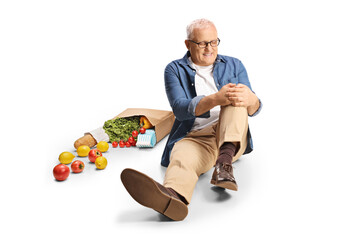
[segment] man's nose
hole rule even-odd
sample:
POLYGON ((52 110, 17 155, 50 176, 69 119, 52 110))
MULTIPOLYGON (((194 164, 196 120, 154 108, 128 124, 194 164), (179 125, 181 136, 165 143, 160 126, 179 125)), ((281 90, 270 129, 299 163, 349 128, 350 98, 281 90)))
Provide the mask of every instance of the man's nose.
POLYGON ((209 51, 212 50, 212 47, 210 43, 211 42, 207 43, 206 47, 204 48, 209 51))

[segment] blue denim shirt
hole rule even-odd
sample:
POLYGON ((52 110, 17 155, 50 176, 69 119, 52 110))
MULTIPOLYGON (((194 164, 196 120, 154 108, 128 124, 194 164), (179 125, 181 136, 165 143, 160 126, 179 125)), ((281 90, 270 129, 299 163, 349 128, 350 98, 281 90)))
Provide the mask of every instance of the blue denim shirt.
MULTIPOLYGON (((192 127, 196 118, 195 111, 197 105, 204 95, 197 96, 195 89, 195 77, 196 71, 191 66, 188 60, 191 52, 187 52, 185 56, 181 59, 176 60, 167 65, 165 69, 165 86, 168 99, 175 117, 175 121, 169 135, 161 160, 161 165, 167 167, 169 164, 170 154, 175 143, 185 137, 192 127)), ((235 58, 221 55, 217 55, 214 65, 213 72, 213 76, 218 90, 228 83, 243 84, 247 86, 251 89, 246 70, 241 61, 235 58)), ((252 140, 249 127, 247 138, 248 144, 244 154, 250 153, 253 148, 252 140)), ((210 111, 196 117, 205 118, 210 117, 210 111)), ((260 107, 252 116, 258 115, 263 105, 260 100, 260 107)))

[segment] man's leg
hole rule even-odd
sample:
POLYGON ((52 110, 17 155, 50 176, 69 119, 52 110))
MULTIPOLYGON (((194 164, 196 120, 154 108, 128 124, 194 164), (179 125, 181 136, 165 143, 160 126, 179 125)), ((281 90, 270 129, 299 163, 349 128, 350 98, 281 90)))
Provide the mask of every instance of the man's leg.
POLYGON ((240 107, 227 106, 221 108, 218 126, 217 127, 216 133, 219 149, 219 155, 215 164, 215 167, 211 181, 211 183, 217 186, 233 190, 237 190, 237 185, 235 179, 233 175, 232 162, 237 160, 244 152, 246 148, 247 144, 248 120, 248 114, 246 108, 240 107))
POLYGON ((215 125, 198 131, 189 133, 186 137, 175 144, 170 157, 170 162, 165 175, 164 185, 163 186, 144 174, 132 169, 125 169, 121 174, 121 179, 125 187, 129 193, 136 201, 144 206, 151 208, 174 220, 181 220, 185 218, 188 212, 187 205, 190 202, 193 191, 199 176, 211 169, 215 162, 218 151, 216 146, 215 125))
POLYGON ((218 150, 216 146, 216 131, 215 133, 216 124, 198 131, 191 132, 184 138, 175 144, 171 153, 170 159, 170 163, 167 169, 164 180, 164 186, 173 189, 185 199, 189 203, 190 203, 194 189, 200 175, 206 172, 212 168, 218 154, 218 150))
POLYGON ((216 124, 198 131, 191 132, 184 138, 175 144, 171 153, 170 162, 165 175, 164 184, 160 184, 144 174, 132 169, 125 169, 121 175, 121 179, 125 187, 131 196, 139 203, 145 206, 153 209, 165 215, 174 220, 181 220, 185 218, 188 212, 187 205, 191 200, 192 194, 199 176, 212 168, 216 160, 218 154, 218 150, 216 140, 216 124))
POLYGON ((236 161, 244 152, 246 148, 247 144, 248 120, 248 115, 246 107, 234 107, 230 105, 222 108, 219 117, 219 121, 216 132, 218 141, 218 146, 220 147, 226 142, 231 142, 237 145, 239 145, 235 152, 235 155, 232 161, 236 161))

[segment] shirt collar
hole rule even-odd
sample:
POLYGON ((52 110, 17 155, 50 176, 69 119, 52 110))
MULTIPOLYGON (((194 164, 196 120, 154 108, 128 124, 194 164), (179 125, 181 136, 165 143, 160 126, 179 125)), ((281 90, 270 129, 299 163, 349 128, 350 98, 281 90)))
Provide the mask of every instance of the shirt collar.
MULTIPOLYGON (((191 67, 191 64, 188 59, 191 55, 189 51, 187 51, 187 52, 181 60, 180 63, 183 65, 187 65, 191 67)), ((226 61, 223 57, 223 56, 218 54, 216 59, 215 62, 215 63, 222 62, 226 63, 226 61)))

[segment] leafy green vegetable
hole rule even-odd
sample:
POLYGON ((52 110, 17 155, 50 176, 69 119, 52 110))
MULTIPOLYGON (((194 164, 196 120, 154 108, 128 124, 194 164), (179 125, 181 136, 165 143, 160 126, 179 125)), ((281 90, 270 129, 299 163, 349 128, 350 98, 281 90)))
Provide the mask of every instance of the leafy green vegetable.
POLYGON ((110 140, 110 142, 123 140, 127 140, 131 135, 133 130, 138 130, 140 126, 140 117, 136 116, 132 117, 120 118, 117 118, 113 120, 109 120, 105 122, 103 128, 108 135, 110 140))

